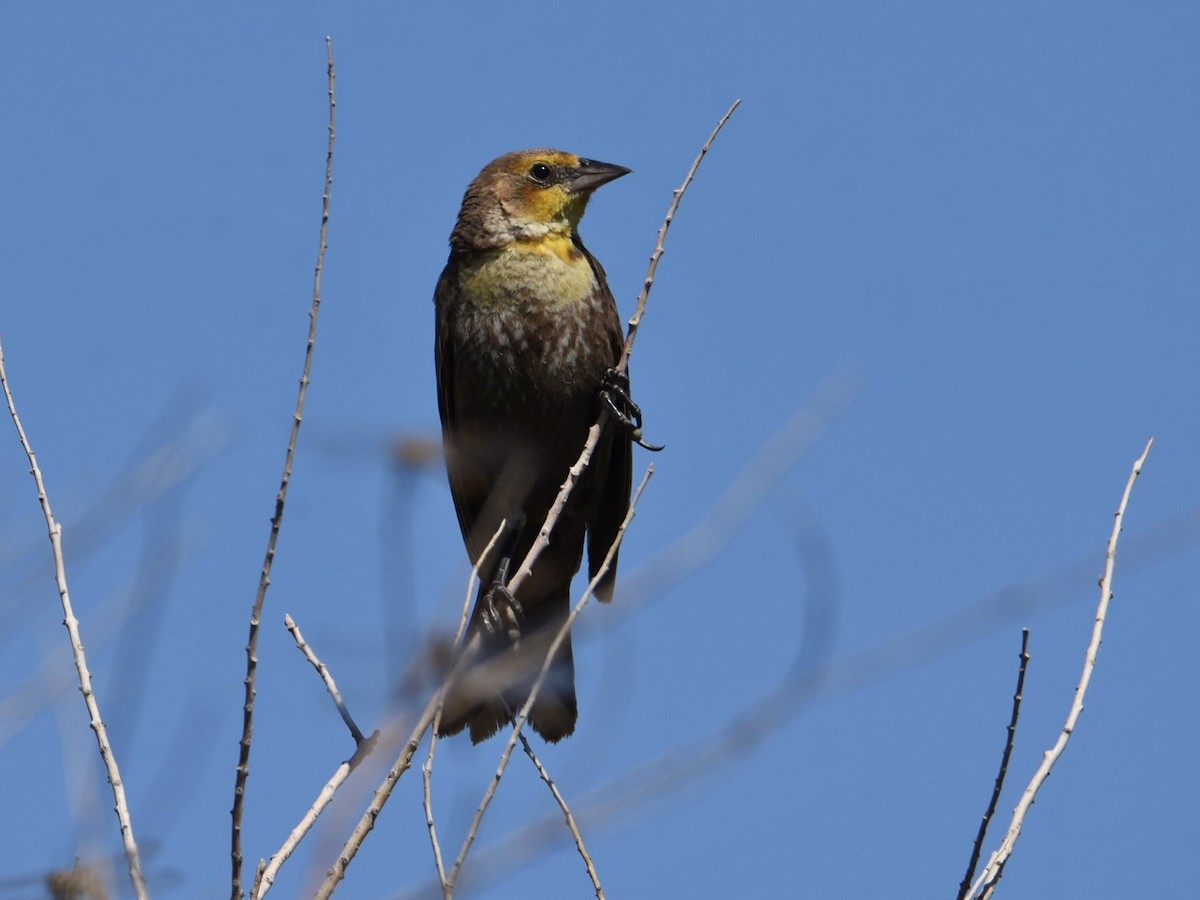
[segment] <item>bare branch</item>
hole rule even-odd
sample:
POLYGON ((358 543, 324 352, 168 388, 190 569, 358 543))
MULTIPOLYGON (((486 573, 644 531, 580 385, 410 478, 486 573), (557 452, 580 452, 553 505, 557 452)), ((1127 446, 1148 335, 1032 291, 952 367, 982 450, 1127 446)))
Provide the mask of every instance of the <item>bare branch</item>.
POLYGON ((1041 787, 1048 778, 1055 764, 1061 757, 1082 713, 1085 696, 1095 667, 1111 592, 1117 545, 1126 508, 1135 482, 1154 443, 1152 436, 1148 441, 1140 457, 1135 461, 1114 518, 1113 528, 1107 544, 1105 571, 1099 581, 1100 596, 1081 676, 1076 688, 1065 724, 1054 746, 1043 755, 1042 763, 1035 772, 1016 807, 1008 830, 1000 846, 991 856, 987 865, 972 886, 969 897, 991 898, 1020 835, 1024 821, 1041 787))
POLYGON ((38 498, 48 530, 55 567, 55 578, 64 615, 64 624, 68 632, 80 689, 112 791, 130 879, 137 897, 142 900, 148 895, 119 766, 110 742, 93 688, 79 623, 74 613, 69 593, 62 542, 62 526, 54 517, 40 468, 17 411, 5 369, 3 348, 0 344, 0 384, 21 445, 29 462, 38 493, 38 498))
POLYGON ((282 474, 257 591, 251 614, 248 641, 246 646, 247 668, 244 683, 243 729, 239 745, 239 758, 236 771, 231 834, 231 900, 238 900, 242 895, 242 867, 243 861, 241 833, 253 730, 253 717, 256 692, 257 650, 261 617, 277 545, 310 376, 321 296, 321 285, 329 222, 335 136, 335 73, 331 39, 326 37, 328 100, 329 113, 327 150, 321 221, 308 335, 302 372, 282 474))
POLYGON ((972 852, 964 878, 960 881, 958 900, 966 900, 981 853, 987 830, 1000 798, 1015 740, 1015 735, 1023 694, 1024 683, 1029 659, 1028 647, 1030 632, 1028 628, 1023 628, 1022 633, 1022 643, 1019 658, 1020 662, 1010 721, 1006 731, 1006 739, 999 770, 989 804, 984 814, 973 845, 972 852))

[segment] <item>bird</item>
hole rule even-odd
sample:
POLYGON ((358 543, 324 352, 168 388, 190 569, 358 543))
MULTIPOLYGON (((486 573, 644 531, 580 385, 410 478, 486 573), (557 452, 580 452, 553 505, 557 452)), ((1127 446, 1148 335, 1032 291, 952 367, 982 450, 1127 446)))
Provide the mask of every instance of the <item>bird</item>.
MULTIPOLYGON (((531 149, 506 154, 487 164, 466 189, 449 241, 451 253, 435 289, 435 367, 447 476, 462 536, 471 561, 479 567, 480 585, 465 637, 442 694, 439 737, 469 729, 472 743, 480 743, 511 722, 528 698, 553 641, 570 612, 570 586, 587 546, 589 578, 596 577, 628 511, 634 439, 640 442, 641 413, 629 397, 627 376, 616 373, 625 338, 603 266, 585 247, 577 229, 594 190, 632 170, 554 149, 531 149), (513 593, 505 586, 533 544, 602 407, 610 411, 590 463, 573 490, 528 578, 513 593)), ((545 741, 555 743, 574 733, 578 715, 570 634, 557 650, 527 720, 545 741)), ((611 602, 617 562, 616 554, 594 591, 600 601, 611 602)))

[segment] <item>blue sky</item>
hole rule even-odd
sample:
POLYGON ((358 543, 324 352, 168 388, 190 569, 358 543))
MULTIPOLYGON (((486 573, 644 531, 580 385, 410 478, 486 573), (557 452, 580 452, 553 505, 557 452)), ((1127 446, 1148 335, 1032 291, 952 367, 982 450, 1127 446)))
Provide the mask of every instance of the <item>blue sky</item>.
MULTIPOLYGON (((628 317, 666 205, 708 131, 735 97, 745 101, 701 169, 672 230, 632 363, 649 439, 666 445, 621 557, 627 607, 646 567, 702 517, 762 445, 831 377, 851 380, 854 396, 721 551, 627 618, 621 603, 586 611, 579 652, 580 731, 544 755, 569 801, 605 791, 622 774, 715 733, 802 665, 832 658, 842 674, 730 763, 584 831, 609 896, 953 896, 994 777, 1010 707, 1022 625, 1033 629, 1024 707, 996 835, 1066 715, 1092 620, 1106 537, 1130 466, 1151 434, 1157 441, 1130 505, 1108 628, 1081 725, 1033 810, 1001 891, 1018 898, 1180 896, 1198 833, 1197 537, 1200 532, 1200 108, 1200 10, 1188 3, 613 4, 602 7, 379 4, 36 6, 8 10, 0 105, 6 173, 0 326, 10 379, 65 533, 71 586, 157 896, 221 896, 228 891, 228 837, 247 626, 301 363, 319 218, 326 121, 324 35, 334 37, 339 115, 333 210, 313 384, 266 616, 244 849, 251 862, 273 852, 351 745, 332 706, 280 623, 291 612, 329 666, 364 729, 386 720, 400 665, 431 629, 452 623, 468 568, 440 469, 401 470, 389 452, 399 437, 436 435, 431 296, 463 187, 490 158, 519 147, 556 146, 635 170, 596 195, 581 229, 628 317)), ((34 698, 26 713, 5 705, 0 884, 120 847, 78 692, 47 679, 65 642, 36 495, 15 438, 0 444, 0 698, 34 698)), ((346 897, 403 897, 433 874, 416 776, 408 776, 349 872, 346 897)), ((452 856, 501 748, 459 740, 441 746, 436 792, 447 850, 452 856)), ((466 893, 489 898, 589 895, 583 868, 564 835, 553 849, 466 893)), ((380 774, 360 770, 276 891, 299 897, 339 844, 380 774)), ((515 758, 478 850, 555 808, 527 761, 515 758)))

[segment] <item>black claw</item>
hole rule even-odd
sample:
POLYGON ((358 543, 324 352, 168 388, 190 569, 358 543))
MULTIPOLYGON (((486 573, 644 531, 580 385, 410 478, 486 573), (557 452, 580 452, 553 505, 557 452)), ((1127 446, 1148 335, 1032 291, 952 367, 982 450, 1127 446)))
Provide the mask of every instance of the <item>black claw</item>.
POLYGON ((507 633, 508 639, 515 642, 521 636, 521 625, 525 618, 523 607, 505 584, 498 581, 490 586, 482 601, 482 622, 485 628, 493 634, 507 633))
POLYGON ((628 375, 611 367, 604 374, 599 392, 599 398, 619 426, 629 433, 632 440, 645 449, 654 452, 663 450, 665 446, 647 443, 642 436, 642 410, 630 397, 628 375))
POLYGON ((481 621, 484 629, 492 635, 505 634, 510 642, 519 641, 525 614, 522 606, 507 585, 515 547, 525 523, 525 516, 522 510, 515 510, 509 517, 501 555, 493 574, 491 583, 479 604, 481 621))
POLYGON ((665 445, 661 445, 651 444, 643 440, 639 429, 631 435, 631 436, 635 443, 636 443, 643 448, 651 452, 659 452, 665 449, 665 445))

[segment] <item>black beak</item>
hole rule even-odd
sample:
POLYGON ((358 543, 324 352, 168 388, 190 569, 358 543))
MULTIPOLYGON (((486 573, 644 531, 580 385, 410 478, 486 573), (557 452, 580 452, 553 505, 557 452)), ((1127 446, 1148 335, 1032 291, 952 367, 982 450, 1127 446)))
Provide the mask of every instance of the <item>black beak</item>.
POLYGON ((565 180, 566 184, 572 192, 590 192, 603 185, 625 175, 633 171, 622 166, 586 159, 581 159, 579 165, 570 170, 565 180))

